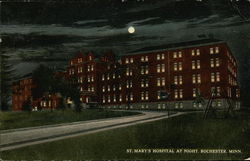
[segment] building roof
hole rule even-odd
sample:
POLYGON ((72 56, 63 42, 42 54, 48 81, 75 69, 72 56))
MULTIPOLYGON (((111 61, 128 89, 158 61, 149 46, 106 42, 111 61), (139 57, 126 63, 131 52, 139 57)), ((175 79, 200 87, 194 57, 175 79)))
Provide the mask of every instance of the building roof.
POLYGON ((145 53, 155 51, 155 52, 158 51, 174 49, 183 48, 198 46, 212 44, 216 43, 220 43, 224 41, 221 40, 212 38, 208 38, 206 39, 202 39, 190 41, 174 43, 167 44, 156 46, 145 47, 140 49, 129 52, 128 56, 129 55, 141 53, 145 53))

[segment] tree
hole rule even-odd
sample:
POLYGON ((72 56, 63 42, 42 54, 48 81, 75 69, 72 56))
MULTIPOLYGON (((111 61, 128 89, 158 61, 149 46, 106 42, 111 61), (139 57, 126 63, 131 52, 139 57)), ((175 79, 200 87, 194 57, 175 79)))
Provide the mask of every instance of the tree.
POLYGON ((11 91, 11 83, 13 75, 13 71, 14 71, 12 66, 9 62, 9 60, 10 56, 4 51, 0 49, 0 97, 1 95, 0 102, 1 102, 0 107, 2 111, 6 111, 9 110, 9 104, 11 91))
POLYGON ((45 93, 51 92, 53 80, 53 70, 43 65, 40 65, 39 67, 34 70, 32 74, 33 84, 35 85, 33 89, 32 87, 32 95, 34 100, 38 98, 39 98, 43 97, 45 93))

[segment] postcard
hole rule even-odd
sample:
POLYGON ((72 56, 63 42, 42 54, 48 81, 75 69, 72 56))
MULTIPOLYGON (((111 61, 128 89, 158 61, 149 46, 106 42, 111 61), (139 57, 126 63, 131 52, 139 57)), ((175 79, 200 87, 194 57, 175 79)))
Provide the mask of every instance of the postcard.
POLYGON ((249 97, 250 83, 250 0, 107 0, 88 0, 54 1, 24 0, 16 1, 0 1, 0 83, 1 87, 0 124, 0 160, 250 160, 250 101, 249 97))

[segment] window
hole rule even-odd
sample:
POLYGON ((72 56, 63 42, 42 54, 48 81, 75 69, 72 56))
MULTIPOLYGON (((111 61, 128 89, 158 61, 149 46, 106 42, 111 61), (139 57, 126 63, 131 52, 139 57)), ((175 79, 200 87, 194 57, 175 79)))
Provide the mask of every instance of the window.
POLYGON ((214 54, 214 48, 210 48, 210 54, 214 54))
POLYGON ((182 56, 182 52, 180 50, 178 53, 178 57, 181 58, 182 56))
POLYGON ((105 79, 105 75, 103 73, 102 75, 102 81, 106 80, 105 79))
POLYGON ((196 66, 195 61, 192 61, 192 69, 196 69, 196 66))
POLYGON ((108 73, 107 75, 107 80, 111 79, 110 78, 110 75, 108 73))
POLYGON ((108 95, 108 101, 110 104, 111 100, 110 95, 108 95))
POLYGON ((163 86, 165 86, 165 77, 162 77, 161 80, 162 81, 161 84, 163 86))
POLYGON ((122 88, 121 84, 119 84, 119 90, 123 89, 122 88))
POLYGON ((196 95, 197 97, 196 88, 193 88, 193 96, 195 99, 196 95))
POLYGON ((157 73, 160 73, 161 71, 161 65, 159 64, 157 64, 157 73))
POLYGON ((145 56, 145 62, 149 61, 148 60, 148 56, 145 56))
POLYGON ((110 91, 110 85, 108 85, 108 91, 110 91))
POLYGON ((162 53, 161 55, 161 59, 164 60, 165 58, 165 54, 162 53))
POLYGON ((113 98, 113 102, 114 102, 118 101, 116 99, 116 95, 114 95, 113 98))
POLYGON ((177 68, 177 63, 174 63, 174 71, 175 71, 179 70, 177 68))
POLYGON ((145 93, 143 92, 141 92, 141 100, 144 100, 145 98, 145 93))
POLYGON ((179 91, 179 97, 182 98, 183 98, 183 90, 181 88, 179 91))
POLYGON ((78 73, 82 73, 82 67, 78 67, 78 73))
POLYGON ((141 62, 145 62, 145 57, 143 55, 141 58, 141 62))
POLYGON ((192 56, 195 56, 195 50, 192 50, 191 53, 192 56))
POLYGON ((211 68, 215 67, 214 61, 213 57, 211 60, 210 58, 210 67, 213 67, 211 68))
POLYGON ((200 69, 200 60, 198 60, 196 61, 197 65, 196 63, 197 67, 196 65, 197 69, 200 69))
POLYGON ((88 74, 87 78, 87 82, 90 82, 90 76, 88 74))
POLYGON ((157 86, 161 86, 161 78, 157 78, 157 86))
POLYGON ((200 67, 200 60, 193 60, 192 63, 192 69, 200 69, 201 65, 200 67))
POLYGON ((197 49, 196 51, 196 55, 199 56, 200 54, 200 49, 197 49))
POLYGON ((219 53, 219 47, 215 47, 215 53, 219 53))
POLYGON ((215 73, 211 73, 211 82, 215 82, 215 73))
POLYGON ((105 86, 103 86, 102 91, 105 92, 105 86))
POLYGON ((174 76, 174 84, 177 85, 178 83, 178 76, 174 76))
POLYGON ((219 82, 220 82, 220 73, 218 72, 216 72, 216 81, 219 82))
POLYGON ((160 100, 161 98, 161 91, 157 91, 157 99, 160 100))
POLYGON ((134 59, 132 58, 130 58, 130 63, 133 63, 134 61, 134 59))
POLYGON ((91 76, 91 81, 94 82, 94 76, 91 76))
POLYGON ((177 100, 178 96, 178 90, 176 88, 174 91, 174 96, 177 100))
POLYGON ((94 71, 94 65, 91 65, 91 71, 94 71))
POLYGON ((182 69, 182 62, 179 62, 179 71, 182 71, 183 67, 182 69))
POLYGON ((165 72, 165 64, 161 64, 161 72, 165 72))
POLYGON ((113 73, 113 79, 117 78, 116 77, 115 73, 113 73))
POLYGON ((157 54, 157 60, 160 60, 161 59, 160 54, 157 54))
POLYGON ((182 85, 183 83, 182 76, 179 76, 179 84, 182 85))
POLYGON ((216 67, 219 67, 220 66, 220 62, 219 58, 216 58, 216 67))
POLYGON ((145 67, 145 74, 148 74, 149 73, 149 69, 147 64, 145 67))
POLYGON ((193 84, 200 83, 201 83, 201 75, 199 74, 193 74, 192 77, 192 82, 193 84))
POLYGON ((126 58, 125 61, 126 64, 130 63, 129 62, 129 58, 126 58))
POLYGON ((116 91, 116 87, 117 86, 113 85, 113 91, 116 91))
POLYGON ((174 52, 173 54, 173 58, 177 58, 177 52, 174 52))
POLYGON ((119 101, 122 102, 122 95, 120 93, 119 97, 119 101))
POLYGON ((149 95, 147 90, 145 93, 145 100, 149 100, 149 95))

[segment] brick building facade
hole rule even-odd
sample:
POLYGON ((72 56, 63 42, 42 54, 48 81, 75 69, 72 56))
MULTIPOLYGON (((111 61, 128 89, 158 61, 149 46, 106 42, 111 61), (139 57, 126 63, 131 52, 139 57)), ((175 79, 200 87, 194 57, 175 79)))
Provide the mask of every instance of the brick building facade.
POLYGON ((205 107, 205 103, 197 102, 197 98, 203 98, 206 102, 212 95, 215 100, 213 105, 219 108, 228 106, 226 99, 233 100, 235 107, 239 108, 239 101, 240 93, 237 81, 237 63, 227 44, 221 40, 213 39, 204 39, 194 41, 170 44, 153 47, 147 47, 122 56, 117 58, 111 51, 98 58, 92 53, 84 54, 80 53, 75 57, 69 61, 66 73, 67 77, 77 83, 81 94, 80 100, 84 103, 95 102, 107 108, 153 109, 178 108, 190 108, 201 109, 205 107))

